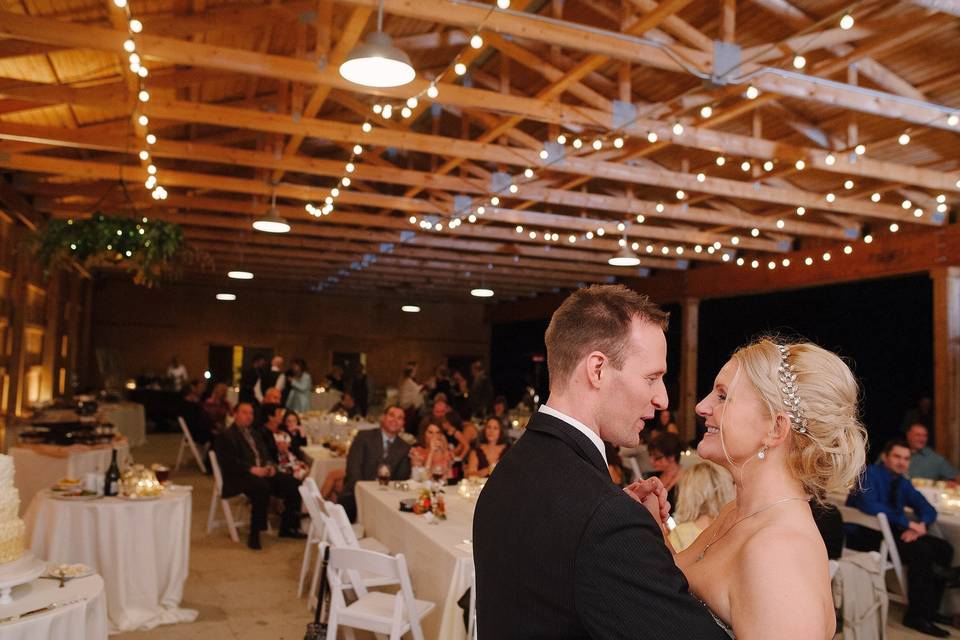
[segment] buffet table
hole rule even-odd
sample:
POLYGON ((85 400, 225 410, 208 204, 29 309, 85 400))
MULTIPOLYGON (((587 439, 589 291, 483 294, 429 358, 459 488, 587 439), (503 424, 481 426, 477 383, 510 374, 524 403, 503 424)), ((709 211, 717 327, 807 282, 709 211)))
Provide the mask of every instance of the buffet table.
POLYGON ((111 462, 112 449, 118 449, 118 465, 124 469, 129 459, 129 445, 123 440, 105 445, 72 445, 68 446, 37 444, 19 445, 9 449, 8 454, 13 457, 16 471, 14 482, 20 493, 20 514, 24 513, 37 493, 52 486, 65 477, 83 480, 85 474, 92 472, 104 475, 111 462))
POLYGON ((132 500, 115 497, 81 501, 57 499, 48 491, 38 492, 25 516, 29 545, 35 555, 52 563, 83 563, 98 571, 104 579, 110 633, 152 628, 158 625, 194 621, 197 611, 179 608, 189 568, 191 506, 191 487, 169 487, 160 498, 132 500))
POLYGON ((69 580, 61 590, 56 580, 38 579, 13 589, 13 604, 0 605, 0 640, 106 640, 108 632, 104 583, 99 575, 95 575, 69 580), (52 605, 57 605, 45 611, 36 611, 52 605))
POLYGON ((131 449, 146 444, 146 425, 145 410, 142 404, 131 402, 120 402, 118 403, 100 403, 98 417, 103 422, 113 424, 119 433, 125 436, 131 449))
POLYGON ((399 500, 416 496, 416 492, 380 488, 376 482, 358 482, 355 491, 358 508, 358 522, 363 523, 366 535, 376 537, 393 553, 404 553, 409 570, 415 598, 434 602, 437 608, 423 619, 422 624, 425 638, 443 640, 463 640, 466 636, 462 610, 456 603, 471 585, 473 562, 471 542, 473 513, 476 503, 458 495, 455 487, 446 487, 445 498, 447 520, 432 525, 426 516, 399 511, 399 500))

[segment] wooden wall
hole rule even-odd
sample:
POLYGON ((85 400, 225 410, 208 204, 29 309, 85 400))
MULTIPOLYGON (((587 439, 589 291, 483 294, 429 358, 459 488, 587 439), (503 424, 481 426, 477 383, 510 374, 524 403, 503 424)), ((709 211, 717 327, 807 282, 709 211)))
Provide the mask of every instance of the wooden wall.
POLYGON ((187 368, 191 377, 199 377, 207 366, 209 345, 240 345, 268 347, 287 358, 304 357, 315 380, 328 373, 334 352, 366 352, 368 372, 380 386, 397 384, 404 362, 412 359, 420 363, 420 378, 428 378, 435 366, 450 357, 472 355, 488 361, 490 344, 490 325, 486 306, 468 299, 457 303, 421 303, 422 311, 413 315, 400 311, 400 302, 312 293, 283 292, 240 285, 229 288, 239 296, 236 302, 216 302, 217 289, 185 282, 166 284, 151 291, 115 277, 97 279, 94 297, 93 339, 96 350, 113 354, 123 375, 129 378, 145 371, 164 372, 172 355, 177 355, 187 368))
POLYGON ((33 259, 28 241, 31 231, 21 224, 0 219, 0 414, 4 428, 11 419, 29 414, 31 404, 71 394, 74 382, 79 382, 78 364, 83 360, 84 337, 86 333, 83 322, 90 282, 75 269, 58 270, 48 277, 33 259))

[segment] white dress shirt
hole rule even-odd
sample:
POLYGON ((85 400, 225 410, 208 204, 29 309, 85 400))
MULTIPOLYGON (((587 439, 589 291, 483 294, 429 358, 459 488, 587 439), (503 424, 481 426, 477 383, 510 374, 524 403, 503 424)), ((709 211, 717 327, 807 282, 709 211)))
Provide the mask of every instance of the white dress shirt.
POLYGON ((598 434, 581 422, 545 404, 540 406, 539 411, 546 414, 554 417, 570 425, 588 437, 598 449, 605 464, 608 464, 606 456, 604 443, 598 434))

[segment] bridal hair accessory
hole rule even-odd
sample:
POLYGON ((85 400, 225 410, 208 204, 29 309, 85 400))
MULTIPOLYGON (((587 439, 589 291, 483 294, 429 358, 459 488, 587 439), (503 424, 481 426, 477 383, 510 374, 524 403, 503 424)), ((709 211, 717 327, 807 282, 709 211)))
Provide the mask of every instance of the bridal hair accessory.
POLYGON ((803 434, 807 433, 808 422, 803 409, 796 380, 797 376, 788 360, 790 353, 789 345, 777 345, 780 354, 781 362, 778 368, 778 375, 781 385, 780 389, 783 397, 783 401, 790 419, 792 428, 797 432, 803 434))

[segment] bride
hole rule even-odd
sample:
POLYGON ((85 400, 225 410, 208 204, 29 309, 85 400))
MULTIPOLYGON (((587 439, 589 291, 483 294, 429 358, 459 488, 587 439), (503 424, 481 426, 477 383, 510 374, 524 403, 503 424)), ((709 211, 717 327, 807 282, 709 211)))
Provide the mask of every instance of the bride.
MULTIPOLYGON (((697 413, 705 419, 707 432, 697 449, 699 456, 726 467, 736 484, 736 499, 724 507, 714 522, 686 549, 673 557, 687 578, 692 593, 703 602, 732 637, 745 640, 833 638, 835 619, 826 551, 807 500, 832 492, 848 490, 858 477, 865 460, 865 431, 858 417, 858 382, 840 357, 811 343, 789 344, 765 338, 737 350, 717 375, 712 392, 697 405, 697 413)), ((645 502, 657 519, 659 507, 645 502)))

